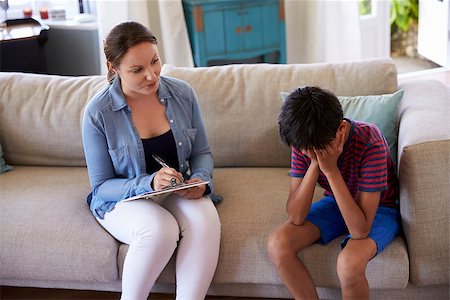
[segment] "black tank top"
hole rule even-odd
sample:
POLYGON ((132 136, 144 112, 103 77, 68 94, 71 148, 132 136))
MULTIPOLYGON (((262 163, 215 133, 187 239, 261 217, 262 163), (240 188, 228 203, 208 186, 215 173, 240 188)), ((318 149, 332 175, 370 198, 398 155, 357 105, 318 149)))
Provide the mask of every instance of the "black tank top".
POLYGON ((171 128, 167 132, 159 136, 142 140, 145 155, 146 169, 146 173, 151 174, 159 170, 162 166, 153 159, 152 155, 155 154, 159 156, 171 167, 178 171, 179 171, 179 164, 176 146, 175 140, 171 128))

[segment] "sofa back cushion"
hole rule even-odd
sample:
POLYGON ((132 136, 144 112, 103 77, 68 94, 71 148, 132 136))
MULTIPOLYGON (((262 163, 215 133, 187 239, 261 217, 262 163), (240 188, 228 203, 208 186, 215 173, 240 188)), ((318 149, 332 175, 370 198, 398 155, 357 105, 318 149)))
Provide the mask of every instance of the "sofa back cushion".
POLYGON ((107 84, 105 76, 70 77, 17 73, 0 73, 0 141, 4 151, 6 163, 16 165, 67 166, 86 166, 85 162, 81 137, 81 121, 84 104, 100 89, 107 84))
POLYGON ((281 105, 280 92, 289 91, 301 85, 310 85, 319 86, 335 93, 339 96, 354 96, 388 94, 397 91, 397 73, 395 65, 391 59, 376 59, 359 62, 332 64, 308 64, 272 65, 268 64, 234 65, 214 67, 192 68, 176 67, 165 65, 161 73, 182 79, 190 83, 197 93, 216 167, 241 166, 288 167, 290 163, 290 149, 281 143, 278 133, 277 119, 281 105))
MULTIPOLYGON (((165 66, 162 73, 185 80, 191 84, 197 92, 216 167, 237 166, 288 167, 290 162, 290 149, 280 142, 277 125, 277 119, 281 103, 279 96, 281 91, 288 91, 300 85, 314 85, 322 87, 343 96, 373 95, 391 93, 397 89, 397 74, 394 62, 387 58, 350 63, 328 64, 304 64, 278 65, 264 64, 220 66, 205 68, 183 68, 165 66)), ((85 166, 80 127, 85 104, 94 94, 107 84, 105 76, 94 76, 72 77, 18 73, 0 73, 0 142, 3 147, 6 163, 14 165, 85 166)))

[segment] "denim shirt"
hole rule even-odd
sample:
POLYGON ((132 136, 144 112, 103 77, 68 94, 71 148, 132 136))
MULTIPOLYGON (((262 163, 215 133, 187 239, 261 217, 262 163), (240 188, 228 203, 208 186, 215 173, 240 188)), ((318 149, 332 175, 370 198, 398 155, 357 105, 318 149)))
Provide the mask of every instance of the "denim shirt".
MULTIPOLYGON (((143 193, 152 191, 151 183, 156 173, 146 174, 145 156, 142 142, 132 120, 131 111, 126 101, 121 88, 120 80, 117 76, 112 84, 99 92, 89 101, 85 108, 82 125, 82 131, 83 145, 88 169, 91 188, 91 193, 87 196, 87 201, 94 216, 103 219, 105 213, 111 211, 120 200, 143 193)), ((171 77, 161 76, 159 81, 158 96, 162 104, 166 105, 166 115, 173 133, 176 144, 180 171, 186 179, 191 178, 199 178, 203 180, 212 180, 213 165, 212 157, 195 92, 190 85, 183 81, 171 77)), ((214 192, 212 181, 209 184, 209 191, 214 192)))

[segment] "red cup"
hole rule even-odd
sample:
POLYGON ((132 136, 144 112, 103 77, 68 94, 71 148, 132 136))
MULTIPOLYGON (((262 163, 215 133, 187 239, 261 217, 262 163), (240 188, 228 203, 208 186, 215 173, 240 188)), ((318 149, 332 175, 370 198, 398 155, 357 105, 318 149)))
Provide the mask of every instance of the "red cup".
POLYGON ((32 17, 32 9, 30 8, 24 8, 23 11, 23 16, 26 17, 32 17))
POLYGON ((41 8, 40 11, 40 16, 42 20, 48 19, 49 18, 48 9, 46 8, 41 8))

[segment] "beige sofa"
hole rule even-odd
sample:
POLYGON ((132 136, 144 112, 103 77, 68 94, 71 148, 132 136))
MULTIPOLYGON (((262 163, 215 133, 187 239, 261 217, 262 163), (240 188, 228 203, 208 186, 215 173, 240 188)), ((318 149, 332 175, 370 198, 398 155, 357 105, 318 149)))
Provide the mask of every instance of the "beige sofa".
MULTIPOLYGON (((6 161, 15 169, 0 175, 0 285, 57 288, 120 291, 120 277, 127 246, 116 241, 96 221, 90 213, 85 200, 89 187, 81 140, 80 124, 84 105, 106 82, 104 76, 71 77, 10 73, 0 73, 0 139, 6 161)), ((215 162, 214 179, 217 193, 225 199, 217 208, 222 221, 222 239, 219 263, 209 294, 244 297, 290 297, 269 260, 266 248, 267 234, 285 219, 285 207, 290 179, 288 175, 291 151, 279 141, 276 122, 281 102, 279 94, 301 85, 318 85, 343 96, 390 94, 398 89, 396 67, 389 58, 351 63, 302 65, 240 65, 190 69, 165 66, 163 73, 189 81, 197 92, 215 162)), ((416 81, 400 86, 405 92, 399 108, 398 168, 401 185, 401 210, 404 233, 368 265, 367 274, 373 297, 381 299, 449 299, 449 272, 450 134, 449 115, 450 99, 448 88, 436 81, 416 81)), ((326 246, 314 245, 301 254, 318 287, 320 298, 333 299, 340 297, 335 265, 340 243, 336 241, 326 246)), ((172 259, 154 287, 154 292, 174 292, 174 265, 172 259)))

